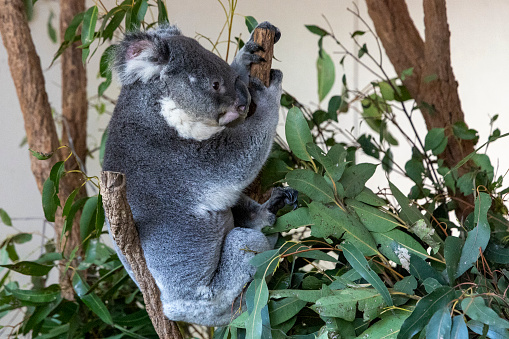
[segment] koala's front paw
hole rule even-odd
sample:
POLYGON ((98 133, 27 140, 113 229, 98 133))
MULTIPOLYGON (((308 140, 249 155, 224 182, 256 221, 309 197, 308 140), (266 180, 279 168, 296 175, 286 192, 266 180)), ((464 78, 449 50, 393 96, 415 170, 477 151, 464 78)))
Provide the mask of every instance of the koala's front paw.
POLYGON ((270 199, 265 203, 268 211, 269 211, 275 215, 278 211, 286 205, 291 205, 295 208, 297 207, 298 191, 295 190, 289 187, 283 188, 277 187, 273 189, 270 199))
POLYGON ((274 43, 277 43, 279 40, 281 36, 281 33, 279 29, 275 26, 270 23, 271 22, 266 21, 261 23, 255 28, 260 28, 267 29, 275 31, 275 34, 274 43))

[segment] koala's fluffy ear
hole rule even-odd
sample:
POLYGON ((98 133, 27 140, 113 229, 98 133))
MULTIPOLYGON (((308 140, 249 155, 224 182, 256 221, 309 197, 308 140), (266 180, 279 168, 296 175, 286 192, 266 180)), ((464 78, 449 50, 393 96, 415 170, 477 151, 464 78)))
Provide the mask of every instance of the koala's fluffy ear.
POLYGON ((129 33, 125 37, 121 43, 115 47, 113 66, 119 78, 122 85, 129 85, 139 80, 145 83, 154 77, 159 75, 169 58, 169 53, 167 44, 165 43, 165 39, 173 36, 181 34, 179 29, 174 26, 166 26, 153 31, 129 33))

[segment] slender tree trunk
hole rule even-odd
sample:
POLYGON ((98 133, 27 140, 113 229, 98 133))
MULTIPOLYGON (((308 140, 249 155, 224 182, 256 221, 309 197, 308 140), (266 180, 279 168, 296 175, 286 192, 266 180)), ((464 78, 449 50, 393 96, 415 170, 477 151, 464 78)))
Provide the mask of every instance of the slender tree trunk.
MULTIPOLYGON (((39 57, 36 52, 26 16, 23 0, 0 0, 0 33, 8 55, 8 61, 12 77, 17 93, 23 115, 28 144, 30 148, 39 152, 49 153, 57 149, 60 145, 45 86, 45 82, 39 57)), ((62 138, 63 144, 69 144, 75 153, 84 161, 86 152, 86 127, 87 109, 85 88, 86 84, 85 70, 81 63, 81 53, 74 48, 70 48, 64 55, 62 63, 63 77, 63 114, 64 134, 62 138)), ((49 176, 52 167, 58 160, 63 160, 68 151, 57 152, 51 159, 43 161, 31 157, 31 167, 38 187, 41 193, 44 182, 49 176)), ((64 201, 72 190, 81 184, 82 177, 78 174, 70 174, 63 177, 60 183, 60 200, 64 201)), ((63 17, 66 21, 61 24, 61 29, 68 23, 73 16, 84 9, 84 1, 67 0, 62 2, 63 17)), ((70 251, 81 243, 79 235, 79 215, 75 219, 64 254, 69 255, 70 251)), ((60 278, 63 296, 71 300, 74 294, 69 274, 60 278)), ((60 208, 55 219, 55 238, 58 246, 63 224, 60 208)), ((77 168, 72 158, 66 168, 67 170, 77 168)))
MULTIPOLYGON (((65 171, 84 169, 87 151, 86 139, 87 133, 87 115, 88 107, 86 85, 87 85, 86 68, 82 61, 82 53, 78 42, 64 51, 60 58, 61 62, 62 86, 62 144, 68 145, 74 155, 66 162, 65 171)), ((60 0, 60 36, 63 41, 65 31, 74 17, 79 13, 85 11, 85 0, 60 0)), ((60 192, 61 200, 66 199, 73 190, 83 184, 83 176, 79 173, 68 173, 61 179, 60 192)), ((81 244, 79 225, 81 210, 75 216, 73 227, 68 237, 64 252, 65 257, 69 257, 73 249, 81 244)), ((60 281, 64 298, 72 299, 74 295, 72 284, 72 270, 61 272, 60 281)), ((61 233, 63 221, 59 216, 55 224, 55 229, 58 239, 61 233)), ((87 194, 85 187, 83 187, 74 199, 84 198, 87 194)), ((80 248, 77 253, 76 258, 83 257, 84 254, 80 248)), ((71 265, 75 267, 80 263, 75 259, 71 265)))
MULTIPOLYGON (((451 64, 450 49, 450 34, 447 20, 445 0, 423 0, 425 29, 425 41, 423 41, 410 17, 407 6, 404 0, 366 0, 369 15, 373 21, 377 34, 382 42, 386 52, 397 73, 401 75, 404 70, 413 67, 413 75, 403 80, 404 84, 421 109, 428 130, 435 128, 445 128, 448 139, 448 144, 445 151, 441 156, 446 166, 452 168, 467 155, 474 151, 474 144, 470 141, 457 139, 452 133, 452 125, 457 122, 465 122, 457 89, 458 85, 455 79, 451 64)), ((458 218, 465 218, 473 209, 473 196, 465 196, 459 192, 449 194, 458 204, 456 211, 458 218)), ((468 166, 464 164, 458 171, 460 176, 469 171, 468 166)))

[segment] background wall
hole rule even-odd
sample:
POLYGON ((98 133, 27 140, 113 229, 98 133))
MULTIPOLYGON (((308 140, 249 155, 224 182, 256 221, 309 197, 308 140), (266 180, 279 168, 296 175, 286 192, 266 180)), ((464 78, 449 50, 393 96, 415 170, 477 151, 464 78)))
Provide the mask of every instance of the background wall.
MULTIPOLYGON (((509 54, 509 22, 507 18, 509 3, 505 0, 481 0, 474 3, 460 0, 448 0, 447 4, 451 35, 452 61, 467 122, 471 127, 480 131, 481 143, 485 141, 489 133, 490 116, 501 114, 496 124, 503 133, 508 131, 509 119, 505 98, 509 90, 509 69, 506 65, 509 54)), ((284 72, 284 89, 312 108, 318 106, 315 63, 317 55, 317 36, 308 32, 304 25, 313 24, 327 28, 323 15, 329 21, 336 35, 348 48, 353 49, 354 45, 349 36, 357 29, 366 30, 347 9, 358 7, 362 17, 371 25, 363 0, 351 1, 339 0, 261 0, 255 1, 239 0, 237 6, 234 33, 242 32, 242 37, 248 38, 242 15, 252 15, 260 22, 268 19, 282 30, 282 40, 276 45, 275 54, 278 60, 272 65, 284 72)), ((16 229, 41 234, 44 221, 40 196, 31 172, 27 146, 19 146, 24 137, 23 120, 8 67, 6 50, 0 45, 0 207, 5 209, 11 216, 16 229)), ((178 1, 166 0, 171 22, 179 25, 186 36, 194 36, 198 33, 215 39, 225 20, 223 11, 217 0, 194 0, 178 1)), ((50 0, 39 0, 36 5, 34 19, 31 23, 32 33, 46 77, 46 89, 57 116, 59 112, 61 97, 59 61, 49 68, 53 55, 59 46, 49 40, 46 27, 51 8, 55 14, 53 26, 58 27, 58 3, 50 0)), ((90 149, 94 149, 98 144, 109 119, 109 114, 98 115, 93 107, 96 102, 99 51, 88 64, 90 107, 88 127, 90 149)), ((325 47, 337 64, 336 84, 330 95, 341 94, 340 78, 345 71, 351 88, 364 88, 370 81, 375 80, 371 74, 347 59, 344 70, 339 67, 340 47, 326 42, 325 47)), ((498 175, 505 174, 509 167, 506 150, 509 145, 508 139, 503 139, 490 146, 488 152, 498 175)), ((359 135, 365 128, 354 113, 340 116, 340 124, 346 130, 353 128, 354 135, 359 135)), ((417 27, 423 32, 423 18, 421 1, 410 0, 409 7, 417 27)), ((387 186, 387 179, 379 172, 369 183, 374 188, 387 186)), ((404 143, 395 153, 397 158, 405 161, 409 158, 410 148, 404 143)), ((100 170, 97 159, 88 159, 88 175, 98 175, 100 170)), ((408 180, 395 176, 390 178, 408 191, 410 185, 408 180)), ((374 40, 366 34, 363 38, 371 51, 376 51, 374 40)), ((0 238, 16 231, 0 224, 0 238)), ((422 118, 416 113, 421 138, 426 134, 422 118)), ((115 82, 107 94, 114 99, 119 93, 115 82)), ((395 74, 386 56, 383 64, 390 74, 395 74)), ((52 237, 51 224, 45 228, 46 236, 52 237)), ((26 248, 26 256, 39 249, 26 248)), ((115 1, 102 1, 108 6, 112 6, 115 1)), ((405 126, 403 116, 397 120, 405 126)), ((200 40, 207 47, 211 46, 204 40, 200 40)), ((328 99, 322 105, 326 108, 328 99)))

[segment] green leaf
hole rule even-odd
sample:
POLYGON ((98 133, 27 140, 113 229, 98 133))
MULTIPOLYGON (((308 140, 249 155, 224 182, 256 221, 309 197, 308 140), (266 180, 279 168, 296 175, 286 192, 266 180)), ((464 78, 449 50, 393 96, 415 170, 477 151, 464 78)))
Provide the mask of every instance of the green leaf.
POLYGON ((347 168, 344 172, 340 181, 343 185, 346 197, 353 198, 363 191, 364 188, 367 181, 372 177, 375 172, 377 165, 368 163, 362 163, 360 164, 351 166, 347 168))
POLYGON ((441 286, 442 286, 435 278, 429 277, 422 282, 422 285, 425 289, 427 293, 431 293, 432 292, 437 288, 441 286))
POLYGON ((318 77, 318 91, 319 101, 321 102, 330 91, 331 90, 335 80, 335 70, 334 63, 329 55, 322 49, 319 54, 319 57, 316 64, 318 77))
POLYGON ((435 231, 428 222, 427 224, 423 218, 409 227, 409 230, 425 243, 431 247, 433 251, 433 253, 437 253, 440 248, 441 244, 442 243, 435 239, 439 238, 435 233, 435 231))
POLYGON ((68 216, 74 201, 75 197, 78 193, 80 190, 82 186, 77 187, 79 188, 74 189, 68 197, 64 205, 63 211, 62 212, 62 216, 68 216))
POLYGON ((36 303, 48 303, 57 300, 61 293, 60 286, 56 284, 53 284, 46 288, 40 289, 29 290, 15 289, 9 289, 6 287, 11 294, 17 299, 22 301, 26 301, 36 303))
POLYGON ((278 182, 283 180, 287 174, 291 169, 283 160, 276 158, 269 158, 265 164, 262 170, 261 181, 262 186, 262 190, 267 190, 278 182))
MULTIPOLYGON (((83 243, 87 237, 95 230, 96 223, 96 216, 98 200, 97 196, 88 198, 83 208, 80 220, 80 238, 83 243)), ((84 244, 85 250, 88 244, 84 244)))
POLYGON ((382 166, 383 170, 389 173, 392 171, 394 162, 393 158, 394 159, 391 149, 389 147, 385 153, 384 157, 382 159, 382 166))
POLYGON ((57 188, 51 178, 48 178, 43 185, 42 198, 43 212, 44 210, 45 217, 48 221, 53 222, 55 221, 55 214, 57 209, 60 205, 60 201, 57 194, 57 188))
MULTIPOLYGON (((483 325, 483 323, 474 320, 470 320, 467 324, 468 328, 474 332, 480 335, 484 335, 484 338, 489 337, 487 338, 494 339, 505 339, 509 338, 509 330, 505 329, 494 326, 489 326, 487 333, 486 332, 487 325, 483 325)), ((483 339, 483 336, 479 337, 483 339)))
POLYGON ((44 321, 55 308, 57 308, 62 300, 59 292, 57 298, 53 301, 36 307, 34 312, 32 313, 23 326, 23 333, 26 334, 36 326, 44 321))
POLYGON ((277 218, 276 222, 273 226, 265 228, 263 230, 265 234, 271 234, 281 232, 286 232, 293 229, 305 226, 312 226, 313 222, 309 215, 309 208, 301 207, 286 214, 282 216, 277 218))
POLYGON ((436 311, 448 305, 448 303, 455 298, 455 292, 453 288, 444 286, 437 289, 431 293, 420 299, 412 313, 404 322, 398 335, 398 338, 411 338, 423 329, 436 311))
MULTIPOLYGON (((103 18, 103 22, 102 27, 107 23, 107 17, 113 15, 113 16, 105 28, 101 27, 101 37, 105 40, 111 40, 115 31, 120 25, 126 14, 126 11, 119 6, 110 10, 105 18, 103 18)), ((159 12, 159 16, 162 14, 159 12)), ((157 0, 160 1, 162 0, 157 0)))
POLYGON ((372 206, 381 207, 387 205, 387 202, 372 192, 369 188, 365 187, 355 198, 355 200, 359 201, 372 206))
POLYGON ((313 142, 313 138, 309 129, 309 126, 300 109, 295 106, 288 111, 285 128, 286 138, 289 146, 292 152, 298 157, 303 160, 307 161, 311 161, 311 157, 307 151, 306 145, 313 142))
POLYGON ((401 224, 398 221, 388 214, 374 207, 365 204, 356 200, 348 199, 346 202, 347 206, 355 211, 361 221, 366 227, 369 231, 374 232, 388 232, 401 224))
POLYGON ((404 221, 410 225, 415 224, 419 220, 423 219, 423 216, 417 207, 410 203, 410 200, 395 186, 389 181, 389 184, 391 191, 401 207, 400 216, 404 221))
POLYGON ((471 159, 476 165, 480 167, 482 171, 485 171, 489 181, 491 182, 493 180, 494 176, 494 169, 491 163, 489 156, 485 154, 475 154, 471 159))
POLYGON ((400 328, 405 320, 409 317, 410 313, 403 311, 398 310, 384 313, 381 317, 382 319, 371 325, 360 335, 355 339, 375 338, 394 339, 396 338, 400 328))
POLYGON ((335 201, 334 193, 323 177, 316 173, 310 170, 296 169, 287 174, 285 179, 289 186, 305 194, 313 200, 326 203, 335 201))
POLYGON ((254 29, 258 26, 258 22, 257 21, 254 17, 250 16, 245 16, 245 23, 250 34, 251 33, 252 33, 254 29))
POLYGON ((88 47, 94 39, 95 29, 97 21, 98 15, 98 10, 97 6, 91 6, 85 13, 83 19, 83 23, 81 33, 81 42, 84 47, 88 47))
POLYGON ((64 39, 66 42, 70 42, 74 40, 78 27, 82 22, 85 15, 85 11, 74 16, 66 30, 64 35, 64 39))
POLYGON ((463 246, 463 240, 459 238, 451 236, 448 236, 445 241, 444 254, 446 265, 447 274, 451 285, 454 285, 455 278, 460 258, 461 254, 461 249, 463 246))
POLYGON ((337 263, 337 259, 325 253, 320 250, 314 249, 304 244, 299 242, 295 243, 288 240, 280 249, 280 253, 284 255, 285 254, 290 254, 295 252, 294 257, 301 257, 332 262, 337 263), (296 252, 301 252, 299 253, 295 253, 296 252))
POLYGON ((501 264, 509 264, 509 247, 504 247, 498 244, 490 242, 487 246, 485 251, 484 254, 487 259, 496 263, 501 264))
POLYGON ((81 209, 88 199, 87 197, 83 198, 82 198, 77 201, 73 203, 65 220, 64 223, 62 230, 61 238, 62 240, 66 232, 70 231, 73 225, 74 218, 79 209, 81 209))
POLYGON ((362 288, 355 289, 351 288, 347 288, 331 295, 323 297, 316 301, 310 308, 316 312, 321 316, 332 317, 337 317, 349 321, 355 320, 357 308, 362 312, 364 321, 373 320, 379 315, 385 306, 384 300, 377 290, 374 289, 362 288))
POLYGON ((102 196, 101 194, 98 194, 97 199, 96 214, 95 227, 96 235, 98 238, 101 234, 102 230, 104 226, 105 218, 105 213, 103 205, 102 196))
POLYGON ((246 293, 246 300, 247 308, 249 313, 249 317, 246 322, 246 338, 251 339, 256 339, 262 337, 262 310, 267 304, 269 294, 265 279, 254 279, 251 283, 246 293))
POLYGON ((52 21, 54 17, 54 15, 53 11, 51 11, 48 19, 47 26, 48 34, 52 42, 55 43, 57 42, 57 36, 55 28, 53 26, 52 21))
POLYGON ((450 310, 447 306, 437 310, 434 314, 426 327, 426 339, 450 339, 450 335, 452 323, 450 314, 450 310))
POLYGON ((83 280, 78 273, 75 273, 73 279, 73 287, 78 296, 89 309, 93 312, 103 321, 108 324, 113 325, 112 317, 108 310, 106 306, 96 294, 94 293, 87 294, 89 287, 87 283, 83 280))
POLYGON ((53 181, 56 191, 57 195, 59 192, 59 182, 61 178, 65 173, 65 165, 64 161, 60 161, 54 164, 52 168, 52 170, 51 168, 49 179, 53 181))
POLYGON ((4 267, 17 272, 24 275, 37 276, 43 276, 47 274, 54 266, 41 265, 34 262, 22 261, 17 263, 9 265, 0 265, 0 267, 4 267))
POLYGON ((380 252, 389 259, 401 265, 400 256, 404 256, 404 249, 410 254, 415 254, 424 258, 427 256, 427 252, 418 241, 408 234, 398 229, 393 229, 393 230, 382 233, 373 232, 372 235, 376 242, 376 243, 380 245, 380 252), (396 250, 399 253, 395 253, 396 250))
POLYGON ((442 284, 445 283, 444 279, 436 270, 423 259, 416 255, 411 255, 410 262, 410 273, 415 277, 422 282, 428 278, 432 278, 438 281, 442 284))
POLYGON ((477 131, 472 129, 469 129, 465 122, 461 121, 457 121, 452 127, 453 127, 453 132, 455 136, 463 140, 474 140, 478 138, 477 131))
POLYGON ((393 87, 387 82, 379 82, 378 85, 380 89, 380 92, 384 100, 394 100, 395 95, 393 87))
POLYGON ((306 306, 307 302, 299 299, 289 297, 291 298, 286 298, 276 301, 272 300, 268 303, 270 320, 271 326, 278 325, 290 319, 300 312, 300 310, 306 306))
POLYGON ((425 143, 424 147, 425 151, 432 150, 434 155, 436 150, 440 149, 445 138, 446 141, 447 139, 445 136, 445 129, 443 128, 432 128, 427 134, 425 138, 425 143))
POLYGON ((275 249, 273 250, 267 251, 260 253, 255 256, 250 260, 250 264, 257 267, 257 271, 255 275, 255 279, 264 279, 264 277, 268 276, 273 273, 279 264, 280 255, 279 254, 279 249, 275 249))
POLYGON ((329 35, 329 33, 323 29, 317 26, 313 25, 305 25, 306 28, 312 33, 320 36, 323 37, 327 35, 329 35))
POLYGON ((484 299, 481 297, 473 297, 471 298, 466 298, 461 301, 461 306, 465 314, 474 320, 476 320, 490 326, 494 326, 505 329, 509 328, 509 321, 500 317, 492 308, 486 306, 484 299))
POLYGON ((341 177, 345 169, 347 163, 344 160, 346 156, 346 151, 343 150, 341 157, 343 160, 339 159, 339 163, 324 153, 320 147, 312 143, 306 145, 308 153, 320 163, 323 165, 326 171, 330 177, 332 181, 338 181, 341 177))
POLYGON ((114 47, 113 45, 107 48, 103 53, 100 60, 100 74, 102 78, 105 78, 105 81, 100 84, 98 88, 98 96, 102 96, 111 83, 112 79, 112 74, 111 70, 109 66, 114 47))
POLYGON ((30 153, 34 156, 39 160, 46 160, 50 158, 54 155, 54 153, 53 151, 48 153, 46 153, 35 151, 31 149, 29 149, 30 153))
POLYGON ((450 336, 451 339, 467 339, 469 338, 468 334, 468 330, 463 317, 462 315, 458 315, 453 318, 453 319, 451 331, 450 336))
POLYGON ((361 58, 364 54, 368 53, 368 50, 366 44, 363 44, 361 48, 359 49, 358 54, 358 58, 361 58))
POLYGON ((12 226, 12 221, 10 217, 6 211, 2 208, 0 208, 0 219, 2 222, 3 223, 8 226, 12 226))
POLYGON ((487 213, 491 205, 491 197, 486 193, 481 192, 475 202, 474 219, 476 220, 477 226, 472 231, 468 232, 468 235, 462 250, 455 278, 460 276, 470 268, 476 262, 480 255, 480 250, 484 251, 489 241, 491 232, 487 217, 487 213))
POLYGON ((168 24, 169 22, 168 15, 165 3, 163 0, 157 0, 158 12, 158 24, 161 25, 168 24))
POLYGON ((386 286, 374 271, 370 268, 368 263, 363 254, 358 250, 356 246, 348 242, 342 244, 343 253, 345 257, 352 267, 381 294, 386 304, 393 307, 393 303, 389 292, 386 286))
POLYGON ((320 203, 312 202, 309 206, 310 217, 314 220, 314 225, 311 227, 312 235, 319 238, 325 238, 331 236, 340 239, 342 236, 346 240, 356 244, 357 248, 365 255, 372 255, 379 254, 376 244, 371 234, 359 220, 351 216, 337 207, 329 208, 320 203))

